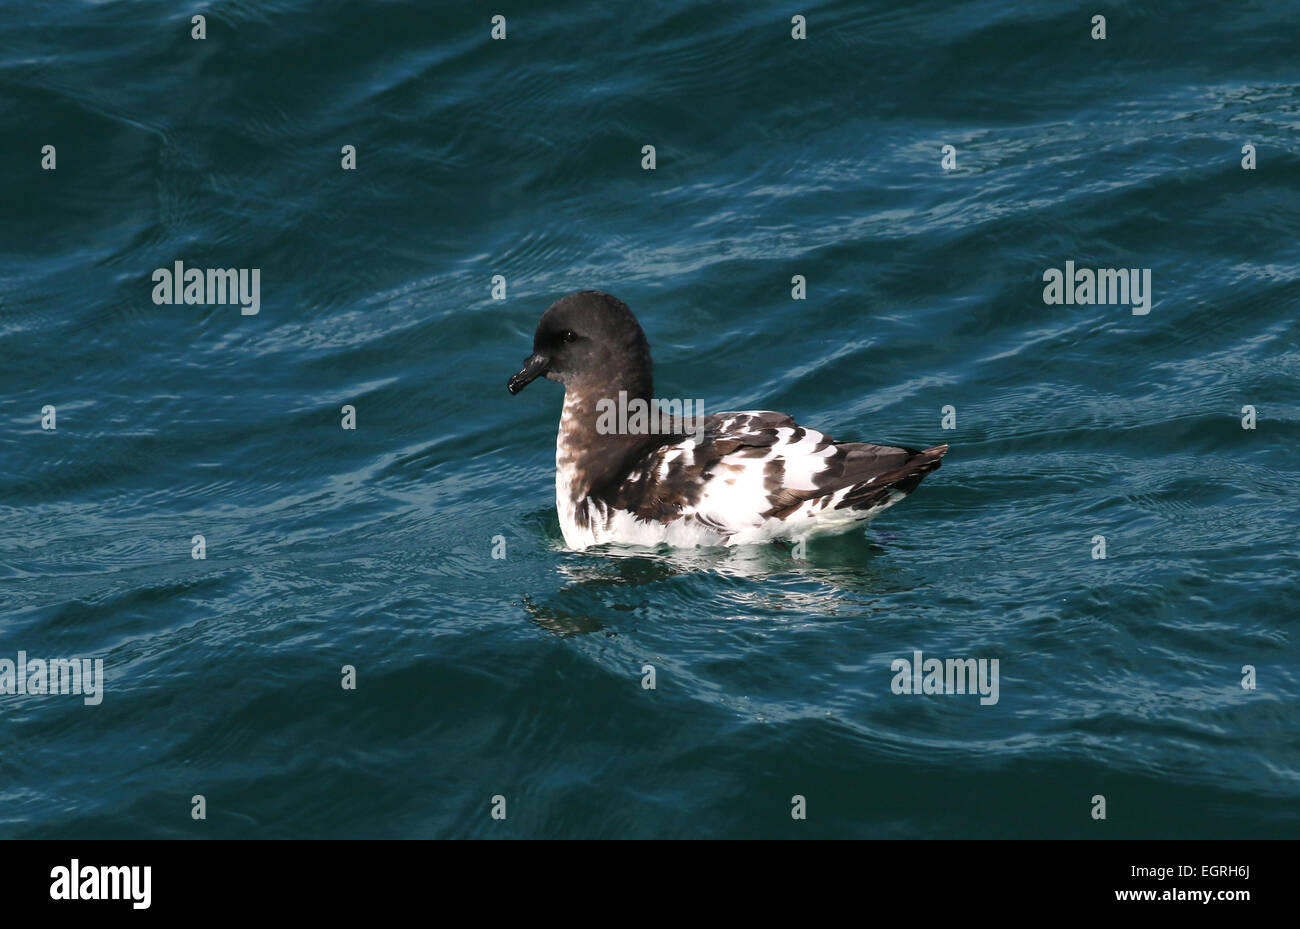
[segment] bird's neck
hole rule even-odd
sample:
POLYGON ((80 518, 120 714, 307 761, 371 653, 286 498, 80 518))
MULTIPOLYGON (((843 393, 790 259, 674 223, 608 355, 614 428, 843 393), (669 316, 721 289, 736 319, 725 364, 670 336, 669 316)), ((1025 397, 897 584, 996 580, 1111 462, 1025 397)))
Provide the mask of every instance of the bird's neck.
POLYGON ((645 420, 638 421, 635 414, 638 408, 652 408, 649 386, 639 389, 593 390, 567 385, 557 438, 556 464, 557 497, 576 503, 593 494, 601 494, 622 479, 634 462, 650 448, 662 443, 664 437, 651 429, 645 420))

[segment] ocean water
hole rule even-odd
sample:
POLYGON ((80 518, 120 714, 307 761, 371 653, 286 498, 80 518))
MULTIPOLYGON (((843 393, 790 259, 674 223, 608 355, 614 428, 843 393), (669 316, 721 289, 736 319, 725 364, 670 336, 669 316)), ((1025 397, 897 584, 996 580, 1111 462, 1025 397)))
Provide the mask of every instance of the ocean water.
POLYGON ((0 3, 0 659, 86 657, 103 660, 102 703, 62 694, 0 694, 0 837, 1281 837, 1300 833, 1300 717, 1295 449, 1300 442, 1300 35, 1297 4, 807 3, 484 4, 392 2, 0 3), (708 410, 778 409, 841 439, 952 447, 942 469, 871 525, 806 547, 566 552, 554 510, 554 441, 562 391, 546 381, 507 395, 541 311, 567 291, 614 292, 636 311, 653 345, 658 395, 700 399, 708 410), (152 274, 179 261, 187 267, 260 269, 260 306, 155 304, 152 274), (1043 274, 1066 265, 1150 270, 1151 306, 1045 304, 1043 274), (924 657, 998 659, 999 696, 894 694, 892 662, 924 657), (206 14, 206 39, 191 38, 193 12, 206 14), (493 12, 506 16, 506 39, 491 38, 493 12))

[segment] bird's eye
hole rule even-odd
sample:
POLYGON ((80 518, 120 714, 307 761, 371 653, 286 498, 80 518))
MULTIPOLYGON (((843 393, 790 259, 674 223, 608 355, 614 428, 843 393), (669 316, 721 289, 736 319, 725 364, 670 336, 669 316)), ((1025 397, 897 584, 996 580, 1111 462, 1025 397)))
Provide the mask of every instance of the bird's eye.
POLYGON ((565 330, 561 337, 564 342, 569 343, 575 342, 577 339, 577 335, 571 330, 565 330))

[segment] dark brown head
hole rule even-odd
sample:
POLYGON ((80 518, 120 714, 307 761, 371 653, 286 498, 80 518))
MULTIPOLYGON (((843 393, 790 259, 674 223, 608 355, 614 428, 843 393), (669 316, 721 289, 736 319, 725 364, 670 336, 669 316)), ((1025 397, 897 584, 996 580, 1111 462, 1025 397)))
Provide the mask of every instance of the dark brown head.
POLYGON ((641 327, 626 304, 611 295, 598 291, 581 291, 559 299, 545 311, 535 331, 532 354, 524 361, 524 367, 508 381, 508 390, 515 395, 540 375, 586 394, 612 396, 625 389, 630 397, 650 398, 652 390, 652 367, 649 346, 641 327))

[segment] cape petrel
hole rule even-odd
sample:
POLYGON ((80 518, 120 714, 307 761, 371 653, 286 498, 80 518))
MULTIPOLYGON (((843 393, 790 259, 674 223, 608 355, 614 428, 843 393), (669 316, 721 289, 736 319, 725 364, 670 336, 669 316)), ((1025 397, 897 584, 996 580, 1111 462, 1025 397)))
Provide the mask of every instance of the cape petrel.
POLYGON ((673 417, 665 429, 610 428, 615 404, 652 403, 652 366, 649 345, 636 318, 622 301, 600 291, 584 291, 565 296, 546 309, 535 331, 532 353, 507 385, 513 395, 541 375, 564 384, 565 394, 556 447, 556 503, 565 544, 576 550, 603 543, 694 545, 733 545, 777 539, 793 540, 838 531, 869 519, 912 492, 926 475, 939 468, 948 445, 922 449, 837 441, 778 412, 752 411, 673 417))

